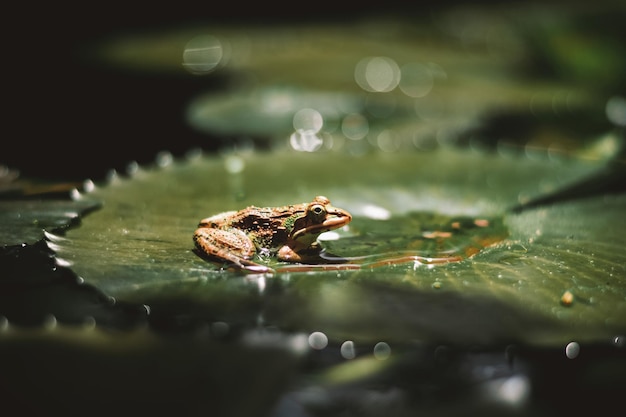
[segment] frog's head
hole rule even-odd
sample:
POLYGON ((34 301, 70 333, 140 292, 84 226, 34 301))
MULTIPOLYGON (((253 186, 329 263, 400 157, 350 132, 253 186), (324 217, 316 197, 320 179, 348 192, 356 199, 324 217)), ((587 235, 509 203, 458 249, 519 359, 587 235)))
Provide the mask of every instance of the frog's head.
POLYGON ((329 199, 323 196, 317 196, 312 202, 307 205, 305 211, 295 221, 291 233, 291 238, 303 242, 313 242, 321 233, 342 227, 347 224, 352 220, 352 216, 346 211, 332 206, 329 199))

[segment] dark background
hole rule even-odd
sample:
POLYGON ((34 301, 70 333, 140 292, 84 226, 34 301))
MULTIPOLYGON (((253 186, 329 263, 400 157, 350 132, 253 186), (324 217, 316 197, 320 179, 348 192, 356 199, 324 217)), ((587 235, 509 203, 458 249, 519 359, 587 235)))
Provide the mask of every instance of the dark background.
POLYGON ((29 2, 13 3, 4 10, 2 47, 4 65, 3 90, 4 136, 0 150, 0 163, 19 170, 22 176, 49 179, 67 180, 100 179, 110 168, 123 169, 129 161, 150 162, 158 151, 167 150, 177 156, 198 145, 211 151, 220 141, 191 129, 183 120, 184 105, 195 92, 220 85, 210 77, 194 77, 182 72, 178 75, 153 75, 127 72, 90 59, 90 51, 99 44, 112 36, 181 27, 197 23, 251 25, 262 24, 337 21, 348 21, 369 16, 414 14, 419 17, 455 3, 450 1, 432 3, 392 1, 370 5, 363 3, 322 0, 311 3, 294 2, 279 6, 262 2, 94 2, 69 5, 50 4, 36 5, 29 2))

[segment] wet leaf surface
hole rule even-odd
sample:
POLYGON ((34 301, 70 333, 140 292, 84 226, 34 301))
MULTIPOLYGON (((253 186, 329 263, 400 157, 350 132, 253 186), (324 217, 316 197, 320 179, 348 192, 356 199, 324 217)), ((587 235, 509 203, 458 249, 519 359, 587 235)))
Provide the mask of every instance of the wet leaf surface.
POLYGON ((573 159, 555 161, 441 149, 436 151, 399 155, 374 154, 350 158, 332 153, 321 155, 294 152, 207 157, 175 162, 165 168, 138 170, 131 179, 117 178, 86 197, 105 201, 103 209, 86 217, 82 226, 61 237, 50 236, 50 247, 85 280, 117 298, 160 307, 155 310, 189 314, 201 320, 219 320, 235 324, 253 324, 262 316, 267 324, 298 331, 323 330, 332 340, 387 341, 402 343, 418 334, 426 341, 441 340, 458 343, 483 343, 506 339, 538 344, 609 337, 624 329, 624 254, 618 250, 624 243, 620 230, 625 199, 621 196, 589 198, 526 211, 516 215, 508 210, 517 203, 574 182, 599 168, 596 163, 573 159), (271 206, 307 201, 316 194, 326 194, 334 204, 353 213, 354 221, 337 235, 338 240, 322 241, 328 253, 349 259, 358 270, 342 269, 340 265, 299 266, 271 261, 276 274, 241 276, 204 260, 192 253, 192 234, 199 219, 223 211, 242 208, 248 205, 271 206), (227 172, 230 159, 240 158, 245 167, 240 173, 227 172), (567 290, 575 296, 572 304, 566 306, 559 301, 567 290), (432 261, 442 257, 453 257, 445 262, 432 261), (286 182, 284 172, 293 172, 286 182), (375 218, 384 212, 386 219, 375 218))
POLYGON ((80 224, 80 216, 98 208, 100 203, 96 201, 86 201, 76 202, 68 200, 26 200, 0 201, 0 221, 3 225, 0 231, 0 243, 4 245, 15 245, 25 243, 34 243, 44 238, 44 231, 55 232, 61 234, 65 229, 80 224))

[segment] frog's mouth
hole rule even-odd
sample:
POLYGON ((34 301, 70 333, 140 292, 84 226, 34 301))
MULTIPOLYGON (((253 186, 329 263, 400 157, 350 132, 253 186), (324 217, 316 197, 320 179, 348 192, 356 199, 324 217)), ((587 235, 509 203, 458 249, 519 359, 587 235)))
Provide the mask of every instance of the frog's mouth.
POLYGON ((345 211, 336 209, 332 212, 328 212, 329 217, 326 218, 323 222, 309 225, 297 230, 292 237, 295 240, 303 236, 310 235, 317 235, 327 231, 341 227, 349 223, 352 219, 351 215, 345 211))

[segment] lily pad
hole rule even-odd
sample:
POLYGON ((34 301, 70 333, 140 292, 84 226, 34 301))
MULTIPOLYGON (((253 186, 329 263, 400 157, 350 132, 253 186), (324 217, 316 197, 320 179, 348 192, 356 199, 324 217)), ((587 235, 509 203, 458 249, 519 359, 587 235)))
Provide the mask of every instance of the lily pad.
POLYGON ((436 151, 395 154, 374 153, 354 158, 335 152, 310 154, 290 151, 198 157, 161 167, 136 170, 130 178, 116 177, 84 198, 103 200, 103 209, 88 216, 81 227, 72 230, 64 237, 48 236, 61 262, 66 262, 89 283, 118 298, 148 304, 158 311, 191 315, 201 320, 256 325, 259 321, 293 331, 323 331, 333 340, 356 340, 364 344, 382 340, 402 344, 410 340, 487 343, 499 340, 517 340, 529 343, 562 343, 566 340, 594 340, 613 336, 626 327, 625 272, 623 225, 624 196, 592 198, 515 213, 509 210, 519 203, 569 185, 597 170, 600 163, 576 159, 527 158, 440 148, 436 151), (304 202, 319 194, 327 195, 334 205, 352 212, 353 222, 323 244, 327 251, 350 260, 349 267, 322 265, 302 267, 275 262, 276 274, 241 276, 195 256, 191 237, 199 220, 209 215, 250 205, 273 206, 304 202), (458 257, 439 264, 431 259, 452 250, 458 257), (574 297, 569 304, 561 300, 566 291, 574 297), (442 248, 432 238, 445 236, 442 248))

